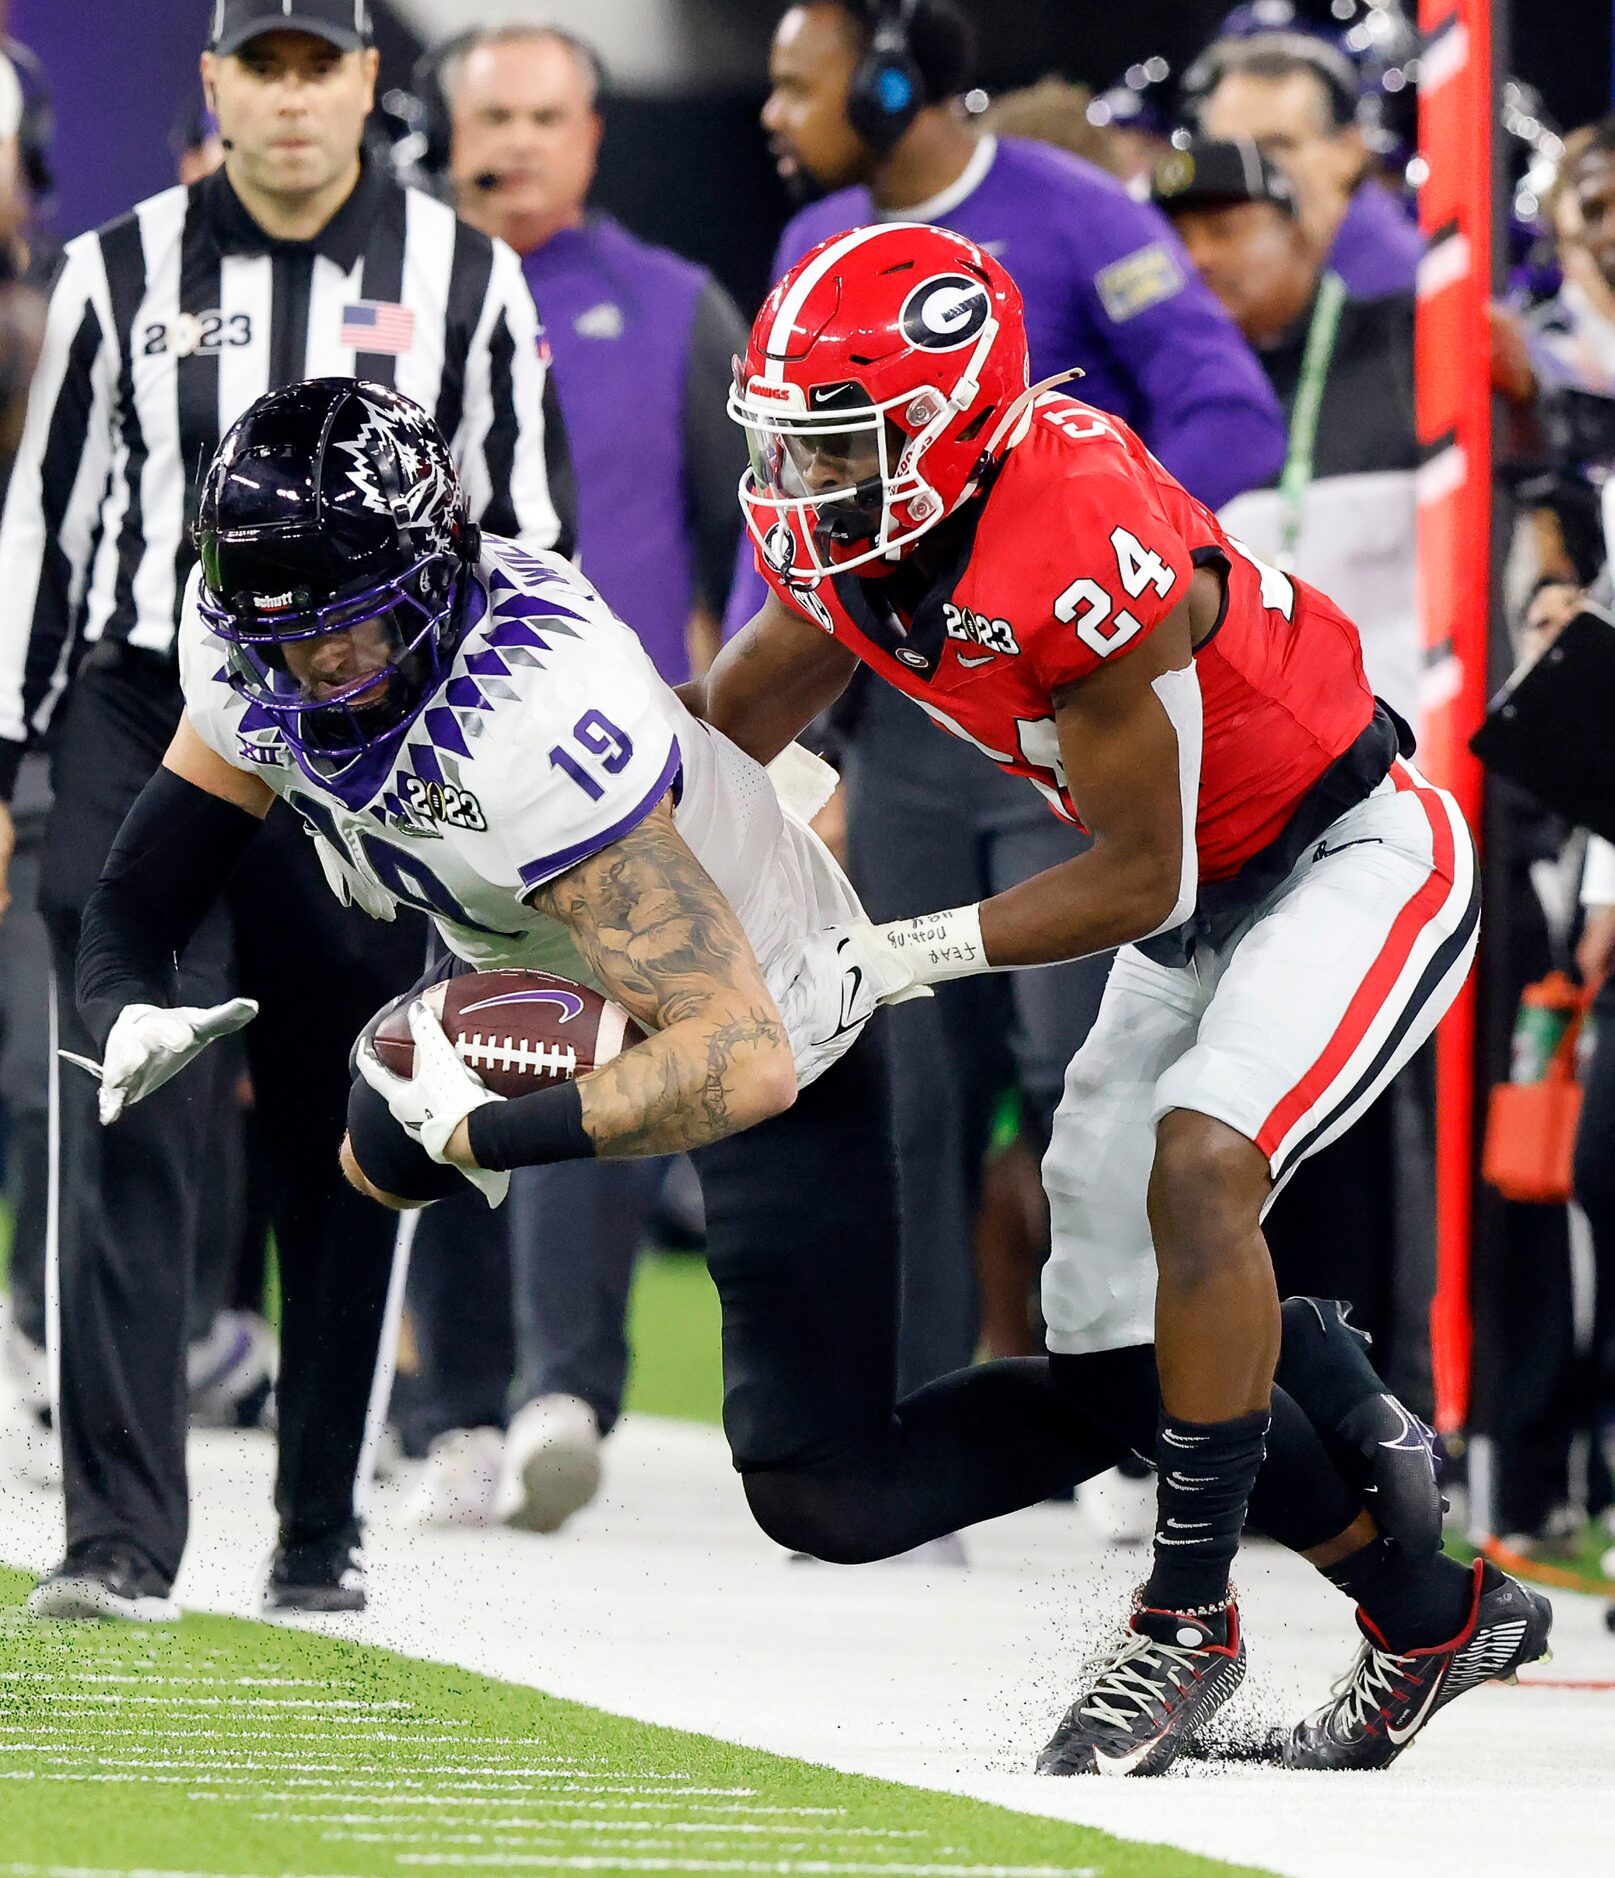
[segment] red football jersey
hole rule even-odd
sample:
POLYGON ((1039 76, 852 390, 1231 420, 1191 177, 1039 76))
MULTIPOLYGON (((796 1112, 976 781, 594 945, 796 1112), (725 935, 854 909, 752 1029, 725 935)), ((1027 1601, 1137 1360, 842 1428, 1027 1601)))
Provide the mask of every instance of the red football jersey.
MULTIPOLYGON (((1224 570, 1226 601, 1221 622, 1195 652, 1205 718, 1197 834, 1201 880, 1225 880, 1276 838, 1314 782, 1366 730, 1375 710, 1354 625, 1326 596, 1252 557, 1155 459, 1122 420, 1053 392, 1037 400, 1028 434, 1008 455, 982 507, 967 559, 951 583, 940 580, 911 620, 899 620, 882 594, 883 583, 846 576, 808 588, 759 555, 759 566, 782 601, 836 637, 945 726, 1039 788, 1059 814, 1078 824, 1058 750, 1052 694, 1140 644, 1186 595, 1194 566, 1210 563, 1224 570)), ((769 543, 791 555, 782 529, 769 543)))

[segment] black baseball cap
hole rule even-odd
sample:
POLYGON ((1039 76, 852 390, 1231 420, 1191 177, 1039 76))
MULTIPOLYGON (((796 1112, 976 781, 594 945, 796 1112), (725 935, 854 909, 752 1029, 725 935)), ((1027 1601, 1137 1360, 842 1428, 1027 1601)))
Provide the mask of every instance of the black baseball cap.
POLYGON ((232 55, 255 36, 273 31, 298 31, 322 38, 344 53, 368 47, 374 42, 368 0, 212 0, 208 48, 220 56, 232 55))
POLYGON ((1151 178, 1151 200, 1170 215, 1177 209, 1244 201, 1267 201, 1294 218, 1299 213, 1289 179, 1247 137, 1222 141, 1196 137, 1184 147, 1171 149, 1158 160, 1151 178))

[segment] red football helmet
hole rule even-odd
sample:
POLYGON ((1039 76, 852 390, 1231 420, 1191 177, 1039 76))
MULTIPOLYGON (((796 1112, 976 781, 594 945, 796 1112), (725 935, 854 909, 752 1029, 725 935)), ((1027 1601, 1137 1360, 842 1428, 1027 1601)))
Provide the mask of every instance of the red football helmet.
POLYGON ((739 488, 748 529, 772 567, 807 583, 878 560, 898 560, 905 548, 975 493, 984 470, 1023 433, 1030 405, 1028 352, 1020 291, 1001 265, 972 241, 932 225, 884 223, 844 232, 813 248, 774 288, 758 316, 729 401, 729 413, 747 432, 751 462, 739 488))

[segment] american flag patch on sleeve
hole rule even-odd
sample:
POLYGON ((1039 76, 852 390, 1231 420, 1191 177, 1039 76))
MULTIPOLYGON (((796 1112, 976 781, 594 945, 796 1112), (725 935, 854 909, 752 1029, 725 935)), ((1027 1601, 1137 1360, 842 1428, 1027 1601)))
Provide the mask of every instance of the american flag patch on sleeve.
POLYGON ((415 315, 411 309, 396 303, 363 300, 344 305, 338 344, 363 352, 398 355, 408 352, 414 343, 415 315))

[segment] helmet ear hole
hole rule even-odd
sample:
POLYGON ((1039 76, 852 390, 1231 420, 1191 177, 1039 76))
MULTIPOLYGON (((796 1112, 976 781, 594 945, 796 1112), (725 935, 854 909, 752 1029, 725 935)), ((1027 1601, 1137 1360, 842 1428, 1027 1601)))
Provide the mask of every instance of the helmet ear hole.
POLYGON ((996 410, 996 404, 989 404, 958 433, 958 442, 967 443, 974 441, 984 428, 996 410))

